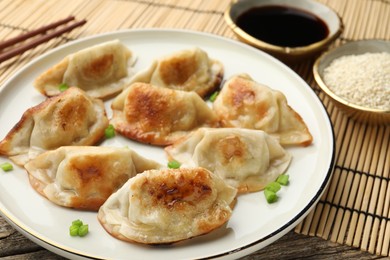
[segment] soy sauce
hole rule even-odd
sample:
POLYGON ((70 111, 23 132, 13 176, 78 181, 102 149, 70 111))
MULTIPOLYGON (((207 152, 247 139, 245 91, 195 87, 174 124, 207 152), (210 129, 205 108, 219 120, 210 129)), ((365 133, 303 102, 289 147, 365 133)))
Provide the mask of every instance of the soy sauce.
POLYGON ((299 9, 282 6, 264 6, 252 8, 237 17, 236 24, 239 27, 247 33, 258 39, 271 44, 286 47, 296 47, 308 45, 325 39, 329 35, 329 30, 325 22, 315 15, 299 9))

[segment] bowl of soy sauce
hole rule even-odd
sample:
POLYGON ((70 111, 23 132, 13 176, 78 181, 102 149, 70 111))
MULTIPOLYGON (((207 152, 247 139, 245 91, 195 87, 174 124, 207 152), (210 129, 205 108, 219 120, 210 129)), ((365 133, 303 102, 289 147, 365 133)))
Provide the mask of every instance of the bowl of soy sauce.
POLYGON ((227 23, 240 40, 267 52, 286 63, 293 63, 307 59, 319 54, 327 48, 334 41, 340 36, 344 28, 342 20, 338 14, 328 6, 313 0, 234 0, 225 12, 224 16, 227 23))

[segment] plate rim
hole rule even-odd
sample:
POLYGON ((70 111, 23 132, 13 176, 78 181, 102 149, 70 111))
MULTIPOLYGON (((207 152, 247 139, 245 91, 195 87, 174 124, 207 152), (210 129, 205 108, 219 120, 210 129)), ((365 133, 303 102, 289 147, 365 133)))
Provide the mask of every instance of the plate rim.
MULTIPOLYGON (((238 256, 239 253, 243 253, 241 257, 247 255, 245 252, 266 241, 273 237, 280 235, 275 241, 271 241, 262 247, 254 249, 259 250, 274 242, 282 236, 294 228, 296 224, 309 214, 310 210, 315 207, 329 184, 335 167, 336 147, 334 128, 328 112, 323 102, 311 87, 298 74, 285 64, 269 54, 251 46, 230 38, 216 34, 188 29, 162 28, 140 28, 138 29, 123 29, 96 34, 72 40, 47 51, 31 60, 16 71, 2 85, 0 89, 0 96, 7 89, 7 85, 14 80, 17 76, 42 59, 70 46, 115 34, 148 33, 154 32, 165 33, 183 33, 191 35, 196 35, 208 38, 212 38, 221 41, 226 41, 234 45, 238 45, 242 48, 248 48, 267 56, 289 70, 302 81, 307 89, 313 93, 318 102, 322 107, 322 111, 326 117, 329 127, 332 144, 331 147, 331 153, 329 165, 320 187, 304 208, 285 224, 269 234, 261 238, 243 246, 220 253, 197 259, 222 258, 228 256, 238 256)), ((16 219, 0 203, 0 213, 9 224, 17 229, 20 233, 39 245, 56 254, 69 257, 72 256, 89 259, 103 259, 100 257, 91 255, 76 249, 71 249, 66 246, 60 245, 52 239, 45 239, 39 234, 16 219)))

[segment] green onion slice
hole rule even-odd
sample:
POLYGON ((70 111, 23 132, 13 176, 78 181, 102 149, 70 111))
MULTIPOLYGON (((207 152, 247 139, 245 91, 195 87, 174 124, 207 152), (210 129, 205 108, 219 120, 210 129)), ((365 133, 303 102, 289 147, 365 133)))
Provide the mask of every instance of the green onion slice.
POLYGON ((83 237, 88 234, 89 230, 89 229, 88 225, 83 225, 79 227, 78 232, 78 236, 83 237))
POLYGON ((266 189, 265 188, 264 193, 265 197, 267 201, 269 204, 273 203, 277 201, 278 197, 276 193, 270 190, 266 189))
POLYGON ((78 236, 83 237, 88 234, 89 230, 89 228, 87 224, 82 224, 84 223, 80 220, 78 219, 73 221, 70 227, 69 228, 69 232, 70 236, 78 236))
POLYGON ((289 181, 289 175, 283 174, 281 175, 277 178, 276 182, 284 186, 288 185, 289 181))
POLYGON ((70 87, 65 83, 61 83, 58 88, 60 88, 58 89, 62 92, 68 89, 70 87))
POLYGON ((4 171, 7 172, 13 170, 13 165, 11 163, 7 162, 0 164, 0 168, 4 171))
POLYGON ((212 102, 214 102, 216 99, 219 93, 219 91, 216 91, 210 96, 209 100, 212 102))
POLYGON ((108 138, 113 138, 115 135, 115 129, 113 125, 112 124, 108 124, 110 125, 106 128, 104 134, 105 132, 105 137, 108 138))
POLYGON ((169 161, 168 164, 168 168, 175 169, 176 169, 180 168, 181 164, 179 162, 172 160, 174 161, 169 161))
POLYGON ((272 191, 276 193, 277 192, 281 189, 281 185, 277 182, 272 182, 268 184, 265 188, 267 190, 268 190, 272 191))
POLYGON ((75 225, 71 225, 69 229, 70 236, 76 236, 78 235, 79 227, 80 226, 75 225))
POLYGON ((83 223, 80 219, 76 219, 78 220, 74 220, 72 223, 72 226, 78 226, 79 227, 83 225, 83 223))

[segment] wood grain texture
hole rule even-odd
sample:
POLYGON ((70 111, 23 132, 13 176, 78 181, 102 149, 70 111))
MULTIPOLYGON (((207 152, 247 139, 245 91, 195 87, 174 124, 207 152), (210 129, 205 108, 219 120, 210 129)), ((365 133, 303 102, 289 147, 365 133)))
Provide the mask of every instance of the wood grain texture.
MULTIPOLYGON (((371 126, 351 120, 330 101, 318 87, 312 73, 314 58, 291 66, 312 88, 324 104, 334 126, 336 142, 336 167, 328 188, 313 211, 291 232, 273 244, 245 258, 246 259, 368 259, 389 259, 390 245, 390 126, 371 126)), ((206 0, 96 0, 92 1, 70 0, 45 1, 39 0, 1 0, 0 5, 0 39, 10 38, 71 15, 89 21, 86 25, 63 36, 52 40, 6 62, 0 64, 0 86, 16 72, 33 59, 56 47, 73 40, 105 32, 133 28, 175 28, 207 32, 238 40, 223 20, 223 13, 231 0, 210 1, 206 0)), ((390 0, 318 0, 334 9, 341 16, 345 28, 341 37, 330 48, 336 47, 350 41, 373 38, 390 40, 390 0)), ((25 238, 0 218, 0 257, 6 259, 62 259, 25 238)))
MULTIPOLYGON (((363 252, 358 249, 324 240, 320 238, 302 235, 291 231, 276 242, 263 249, 243 258, 243 260, 264 259, 264 260, 287 259, 322 259, 326 260, 349 259, 390 259, 363 252)), ((14 260, 21 259, 25 260, 32 259, 51 259, 56 260, 65 259, 35 244, 15 230, 0 216, 0 259, 10 259, 14 260)))

